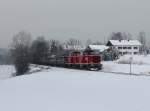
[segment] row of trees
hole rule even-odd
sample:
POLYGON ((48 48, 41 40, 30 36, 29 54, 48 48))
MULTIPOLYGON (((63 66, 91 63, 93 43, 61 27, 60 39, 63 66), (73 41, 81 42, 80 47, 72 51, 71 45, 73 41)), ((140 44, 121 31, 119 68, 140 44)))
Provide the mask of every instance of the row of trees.
MULTIPOLYGON (((59 55, 64 52, 63 43, 62 43, 59 41, 54 39, 48 40, 47 40, 42 36, 37 37, 35 40, 32 40, 31 34, 27 32, 23 31, 21 31, 13 37, 13 40, 11 46, 11 54, 13 61, 14 64, 17 72, 17 75, 21 75, 28 71, 29 69, 29 63, 33 63, 37 64, 48 59, 48 57, 55 55, 55 56, 59 55)), ((70 45, 68 46, 81 45, 81 42, 78 40, 74 39, 70 39, 64 44, 70 45)))

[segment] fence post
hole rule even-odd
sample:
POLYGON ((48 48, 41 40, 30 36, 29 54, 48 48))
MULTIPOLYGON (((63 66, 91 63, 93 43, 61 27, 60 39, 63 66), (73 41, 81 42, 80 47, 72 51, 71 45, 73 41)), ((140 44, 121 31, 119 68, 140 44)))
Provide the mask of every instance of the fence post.
POLYGON ((130 76, 132 73, 132 63, 133 57, 130 57, 130 76))

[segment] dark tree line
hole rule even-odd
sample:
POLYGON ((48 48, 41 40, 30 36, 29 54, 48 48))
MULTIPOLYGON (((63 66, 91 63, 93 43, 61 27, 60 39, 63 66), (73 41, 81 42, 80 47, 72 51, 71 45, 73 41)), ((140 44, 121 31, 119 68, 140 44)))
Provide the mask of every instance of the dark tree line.
POLYGON ((57 40, 52 39, 50 40, 49 41, 49 55, 52 56, 58 56, 62 54, 64 50, 63 51, 63 46, 61 42, 57 40))
MULTIPOLYGON (((63 46, 64 45, 68 46, 70 48, 71 46, 71 51, 74 47, 75 46, 81 46, 82 44, 80 40, 74 39, 72 38, 67 41, 64 43, 61 42, 57 40, 53 39, 47 40, 42 36, 37 37, 35 40, 32 40, 31 35, 30 33, 23 31, 22 31, 15 35, 14 35, 11 47, 11 52, 13 63, 16 69, 16 75, 21 75, 25 73, 29 70, 29 64, 31 63, 35 64, 39 64, 42 62, 48 61, 48 60, 50 57, 61 56, 65 54, 64 51, 65 53, 63 46)), ((101 42, 100 42, 96 41, 98 42, 94 42, 91 44, 101 44, 101 42)))
MULTIPOLYGON (((22 31, 15 35, 14 34, 13 40, 11 46, 11 55, 13 62, 14 65, 16 69, 16 75, 21 75, 25 73, 29 70, 29 64, 31 63, 35 64, 39 64, 39 63, 47 61, 48 59, 49 58, 53 56, 58 56, 63 54, 64 53, 64 49, 62 43, 60 41, 53 39, 47 40, 42 36, 37 37, 35 40, 32 40, 31 38, 31 34, 24 31, 22 31)), ((67 41, 66 44, 73 45, 78 45, 81 43, 77 40, 75 39, 71 39, 67 41)))
POLYGON ((113 32, 110 37, 109 39, 112 40, 131 40, 132 39, 132 35, 130 33, 120 32, 113 32))

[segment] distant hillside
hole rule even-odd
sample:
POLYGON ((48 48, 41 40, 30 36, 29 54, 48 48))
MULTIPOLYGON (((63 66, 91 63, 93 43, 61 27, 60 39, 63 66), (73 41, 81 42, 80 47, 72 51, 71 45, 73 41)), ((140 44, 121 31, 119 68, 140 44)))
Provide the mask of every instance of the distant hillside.
POLYGON ((7 49, 0 48, 0 64, 6 64, 10 63, 9 50, 7 49))
POLYGON ((7 55, 9 51, 8 49, 0 48, 0 55, 7 55))

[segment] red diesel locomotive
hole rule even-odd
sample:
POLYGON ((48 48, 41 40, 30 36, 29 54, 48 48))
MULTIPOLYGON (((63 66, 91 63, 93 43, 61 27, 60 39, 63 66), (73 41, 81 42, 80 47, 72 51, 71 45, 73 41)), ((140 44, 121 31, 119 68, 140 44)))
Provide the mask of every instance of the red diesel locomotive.
POLYGON ((89 70, 93 68, 94 69, 101 70, 102 67, 101 62, 101 56, 97 54, 96 54, 92 51, 86 51, 82 52, 76 51, 77 52, 73 52, 66 58, 65 62, 66 60, 66 65, 69 67, 76 67, 80 68, 89 69, 89 70))

